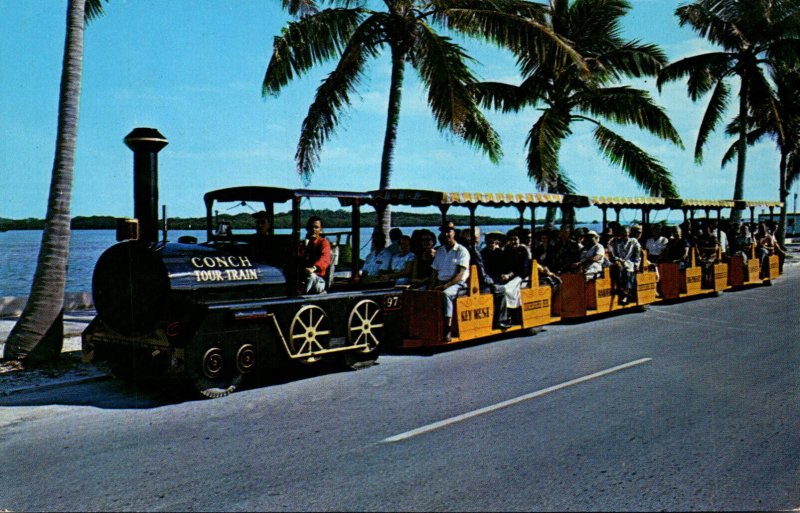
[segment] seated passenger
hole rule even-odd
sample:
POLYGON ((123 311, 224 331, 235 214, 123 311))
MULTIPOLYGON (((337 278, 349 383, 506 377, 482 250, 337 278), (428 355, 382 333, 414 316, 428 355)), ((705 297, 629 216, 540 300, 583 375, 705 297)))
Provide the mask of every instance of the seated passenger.
POLYGON ((635 300, 636 286, 636 272, 641 262, 641 247, 637 239, 641 234, 641 229, 637 224, 630 228, 621 227, 615 235, 612 245, 612 251, 610 258, 612 265, 612 277, 616 277, 617 291, 620 297, 619 304, 624 305, 631 301, 635 300))
POLYGON ((499 232, 490 232, 485 237, 485 247, 480 251, 486 272, 494 281, 499 281, 500 271, 502 267, 504 238, 505 236, 499 232))
POLYGON ((391 260, 391 255, 386 247, 386 241, 385 236, 382 230, 377 229, 373 232, 372 239, 372 245, 370 253, 366 257, 364 264, 361 270, 361 276, 364 281, 374 281, 387 278, 387 274, 389 271, 391 260))
POLYGON ((414 265, 413 266, 411 282, 412 286, 428 285, 432 271, 432 263, 436 253, 435 244, 436 237, 434 233, 426 228, 418 231, 419 248, 415 253, 414 265))
POLYGON ((392 257, 400 251, 399 243, 400 239, 403 235, 402 231, 396 227, 389 230, 389 244, 386 249, 392 257))
POLYGON ((583 249, 581 255, 581 259, 572 266, 575 270, 584 273, 586 282, 592 280, 602 273, 603 269, 603 262, 605 258, 605 249, 599 242, 600 237, 597 232, 590 230, 584 236, 582 242, 583 249))
POLYGON ((682 229, 678 226, 672 226, 670 229, 670 237, 666 246, 659 260, 660 263, 677 263, 680 269, 685 269, 689 266, 690 260, 690 251, 691 247, 689 241, 682 237, 682 229))
POLYGON ((499 283, 503 285, 503 290, 505 297, 505 305, 509 312, 513 324, 521 324, 521 311, 520 290, 523 280, 530 276, 531 261, 528 248, 520 243, 520 230, 514 229, 508 232, 506 238, 506 245, 503 251, 504 256, 503 265, 499 279, 499 283))
POLYGON ((391 257, 389 269, 389 277, 395 280, 395 285, 406 285, 410 284, 414 266, 415 256, 411 251, 411 237, 403 234, 398 241, 399 251, 391 257))
POLYGON ((306 294, 321 293, 325 291, 327 270, 330 265, 332 252, 330 243, 322 236, 323 223, 321 218, 317 216, 311 216, 308 220, 306 227, 307 233, 306 237, 300 244, 298 248, 301 282, 301 292, 306 294))
POLYGON ((707 224, 701 229, 701 233, 698 239, 699 251, 699 262, 702 267, 702 278, 704 286, 711 287, 714 281, 714 264, 717 260, 717 252, 719 248, 718 240, 711 225, 707 224))
POLYGON ((648 260, 653 263, 658 263, 661 256, 668 242, 668 239, 662 235, 662 224, 655 224, 651 226, 651 232, 650 237, 646 240, 645 247, 648 253, 648 260))
POLYGON ((432 271, 429 289, 442 291, 445 330, 444 337, 448 341, 451 337, 451 325, 454 308, 453 303, 458 294, 467 287, 467 280, 469 276, 469 253, 467 249, 456 242, 456 229, 451 225, 444 225, 441 229, 441 235, 442 245, 437 248, 431 267, 432 271))
POLYGON ((551 254, 548 257, 550 263, 547 267, 554 272, 559 273, 566 271, 571 265, 580 260, 581 248, 580 244, 573 238, 572 229, 569 225, 563 225, 553 246, 551 254))

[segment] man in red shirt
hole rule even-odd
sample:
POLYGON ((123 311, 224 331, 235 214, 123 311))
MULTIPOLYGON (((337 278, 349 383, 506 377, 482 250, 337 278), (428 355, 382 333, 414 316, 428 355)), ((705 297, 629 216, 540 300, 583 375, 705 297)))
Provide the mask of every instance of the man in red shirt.
POLYGON ((301 291, 306 294, 325 292, 326 282, 325 278, 331 261, 331 244, 322 236, 323 224, 322 219, 317 216, 313 216, 308 219, 306 227, 307 233, 306 237, 300 244, 298 251, 300 269, 301 291))

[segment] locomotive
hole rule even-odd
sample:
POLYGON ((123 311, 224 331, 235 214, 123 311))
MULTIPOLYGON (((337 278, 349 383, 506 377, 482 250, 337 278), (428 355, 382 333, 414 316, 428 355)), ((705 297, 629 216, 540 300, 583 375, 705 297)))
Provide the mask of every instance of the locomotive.
POLYGON ((353 370, 374 364, 383 345, 400 333, 401 292, 388 283, 358 284, 360 206, 370 204, 371 196, 365 193, 303 190, 248 186, 211 191, 205 195, 207 241, 199 244, 194 237, 180 237, 177 242, 168 241, 165 227, 163 240, 158 240, 158 153, 168 142, 156 129, 136 128, 124 140, 134 153, 134 220, 118 220, 117 243, 106 250, 96 262, 91 289, 97 314, 82 335, 84 361, 105 362, 119 378, 136 378, 144 376, 169 377, 191 382, 204 397, 221 397, 234 391, 244 380, 296 362, 310 364, 335 358, 353 370), (298 289, 298 250, 301 229, 300 206, 302 198, 332 198, 351 209, 353 231, 349 246, 333 240, 332 266, 328 269, 327 290, 324 294, 302 294, 298 289), (223 223, 215 227, 212 212, 222 202, 262 206, 272 222, 276 204, 291 203, 292 233, 276 235, 271 227, 267 252, 253 247, 249 235, 236 235, 223 223), (343 255, 356 255, 345 263, 343 255))

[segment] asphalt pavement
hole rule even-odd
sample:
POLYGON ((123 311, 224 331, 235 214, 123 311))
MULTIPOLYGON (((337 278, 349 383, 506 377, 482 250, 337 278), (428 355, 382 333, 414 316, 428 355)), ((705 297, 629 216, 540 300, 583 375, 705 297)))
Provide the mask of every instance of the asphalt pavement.
POLYGON ((1 510, 167 511, 299 511, 524 511, 793 510, 800 506, 800 437, 796 434, 800 419, 800 357, 796 302, 800 285, 800 267, 792 265, 772 286, 762 286, 580 322, 551 325, 535 336, 512 337, 425 354, 409 353, 383 355, 376 366, 356 372, 311 371, 242 390, 220 400, 192 401, 160 388, 109 380, 0 397, 1 510))

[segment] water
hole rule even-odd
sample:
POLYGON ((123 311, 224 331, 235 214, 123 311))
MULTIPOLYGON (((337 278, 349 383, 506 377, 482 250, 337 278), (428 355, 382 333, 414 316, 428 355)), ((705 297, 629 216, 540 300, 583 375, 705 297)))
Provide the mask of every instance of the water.
MULTIPOLYGON (((4 258, 0 260, 0 296, 25 296, 29 294, 41 242, 42 232, 37 230, 13 231, 0 232, 0 242, 3 248, 4 258)), ((91 291, 91 282, 93 270, 97 260, 104 250, 116 242, 114 230, 74 230, 71 237, 66 292, 84 292, 91 291)), ((183 235, 191 235, 202 241, 206 240, 206 230, 177 230, 169 232, 169 240, 174 240, 183 235)), ((361 245, 360 254, 363 259, 369 252, 372 227, 361 228, 361 245)), ((511 226, 490 225, 481 227, 484 234, 493 231, 506 232, 511 226)), ((401 227, 403 233, 410 235, 416 227, 401 227)), ((346 231, 346 228, 330 228, 329 232, 346 231)), ((585 225, 591 229, 598 229, 599 225, 585 225)), ((275 230, 279 233, 288 233, 288 230, 275 230)))

